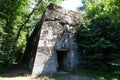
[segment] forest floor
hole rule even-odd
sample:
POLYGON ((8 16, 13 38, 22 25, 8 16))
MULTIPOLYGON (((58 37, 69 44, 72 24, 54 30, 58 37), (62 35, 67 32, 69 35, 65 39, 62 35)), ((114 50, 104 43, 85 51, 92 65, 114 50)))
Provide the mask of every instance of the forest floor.
POLYGON ((88 77, 84 77, 77 75, 64 75, 66 76, 62 76, 58 78, 52 78, 45 76, 40 77, 36 78, 34 78, 30 76, 26 76, 14 77, 1 77, 0 80, 95 80, 95 79, 88 77))
POLYGON ((75 74, 68 73, 66 74, 62 74, 58 73, 60 74, 47 75, 43 75, 36 78, 31 76, 29 71, 23 68, 17 67, 14 68, 5 70, 4 72, 3 69, 1 74, 0 72, 0 80, 94 80, 96 79, 86 76, 82 76, 75 74))
MULTIPOLYGON (((2 71, 2 72, 0 72, 0 80, 119 80, 119 79, 115 78, 112 77, 113 78, 108 79, 102 76, 94 76, 94 77, 92 76, 91 78, 90 76, 86 75, 79 74, 81 72, 83 73, 83 71, 81 71, 79 72, 79 71, 75 71, 75 72, 67 72, 66 74, 61 74, 61 73, 52 74, 52 75, 43 75, 36 78, 31 76, 31 73, 27 69, 24 68, 22 68, 20 66, 19 67, 18 66, 11 69, 5 69, 5 71, 0 69, 0 71, 2 71), (75 72, 78 72, 78 74, 75 73, 75 72)), ((92 73, 89 73, 89 74, 92 74, 92 73)), ((108 78, 111 76, 108 76, 108 78)))

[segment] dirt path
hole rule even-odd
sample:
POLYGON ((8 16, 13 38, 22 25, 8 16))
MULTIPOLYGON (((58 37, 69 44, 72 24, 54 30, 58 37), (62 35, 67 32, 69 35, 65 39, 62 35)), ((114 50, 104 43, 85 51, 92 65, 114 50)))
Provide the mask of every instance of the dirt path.
POLYGON ((32 78, 34 77, 30 76, 30 72, 27 70, 20 68, 16 67, 18 68, 15 68, 11 70, 7 71, 9 72, 5 72, 2 74, 0 74, 0 80, 96 80, 90 77, 86 76, 83 76, 77 75, 66 73, 68 74, 57 75, 58 77, 55 77, 56 75, 48 76, 41 76, 37 78, 32 78))
POLYGON ((30 78, 28 77, 1 77, 0 80, 30 80, 30 78))
POLYGON ((71 75, 67 75, 59 78, 56 80, 96 80, 90 77, 83 76, 75 75, 69 74, 71 75))
POLYGON ((36 78, 34 78, 30 76, 26 76, 14 77, 0 77, 0 80, 96 80, 90 77, 83 76, 68 74, 70 75, 64 75, 57 78, 51 78, 47 76, 43 76, 36 78))

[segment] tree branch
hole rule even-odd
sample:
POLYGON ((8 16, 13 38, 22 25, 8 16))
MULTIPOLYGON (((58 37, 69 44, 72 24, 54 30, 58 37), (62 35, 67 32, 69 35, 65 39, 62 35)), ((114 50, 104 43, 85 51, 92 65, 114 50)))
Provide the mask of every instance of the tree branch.
POLYGON ((26 22, 27 24, 32 14, 36 11, 38 6, 39 6, 42 1, 43 0, 39 0, 38 2, 31 12, 27 17, 23 24, 19 26, 19 30, 15 39, 13 46, 13 50, 11 52, 10 59, 9 60, 8 67, 11 67, 12 62, 14 57, 15 51, 17 44, 19 38, 22 30, 23 28, 26 24, 26 22))

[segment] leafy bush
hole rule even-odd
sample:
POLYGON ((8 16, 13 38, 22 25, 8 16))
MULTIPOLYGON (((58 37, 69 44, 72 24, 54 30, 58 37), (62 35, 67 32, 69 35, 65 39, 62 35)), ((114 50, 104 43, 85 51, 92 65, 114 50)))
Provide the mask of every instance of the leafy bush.
POLYGON ((83 60, 83 64, 85 68, 92 70, 101 70, 110 71, 114 72, 114 73, 119 71, 120 69, 120 49, 119 51, 120 45, 120 26, 119 28, 120 23, 120 19, 117 17, 115 16, 119 16, 120 18, 120 14, 114 13, 114 11, 120 11, 119 9, 114 7, 110 7, 110 5, 115 5, 113 6, 119 7, 114 3, 117 1, 107 1, 103 2, 106 3, 104 4, 101 2, 103 1, 97 0, 99 2, 93 2, 86 0, 86 10, 87 12, 85 16, 81 18, 81 26, 77 28, 76 27, 76 32, 75 34, 76 40, 78 43, 79 49, 81 50, 82 48, 83 60))

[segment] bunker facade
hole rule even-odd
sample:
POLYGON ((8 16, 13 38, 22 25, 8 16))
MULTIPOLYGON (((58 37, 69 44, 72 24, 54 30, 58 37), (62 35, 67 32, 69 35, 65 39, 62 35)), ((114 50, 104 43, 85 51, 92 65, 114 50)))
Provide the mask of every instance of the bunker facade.
POLYGON ((33 32, 33 33, 30 38, 31 41, 28 41, 28 42, 25 53, 27 57, 27 55, 31 55, 29 58, 29 68, 32 69, 32 75, 36 75, 35 76, 42 74, 50 73, 54 73, 60 70, 70 70, 78 67, 80 63, 80 53, 79 53, 75 38, 74 37, 74 32, 76 27, 79 26, 79 20, 80 14, 76 12, 69 10, 64 9, 61 7, 54 4, 50 4, 46 9, 45 13, 44 13, 39 25, 36 28, 33 32))

